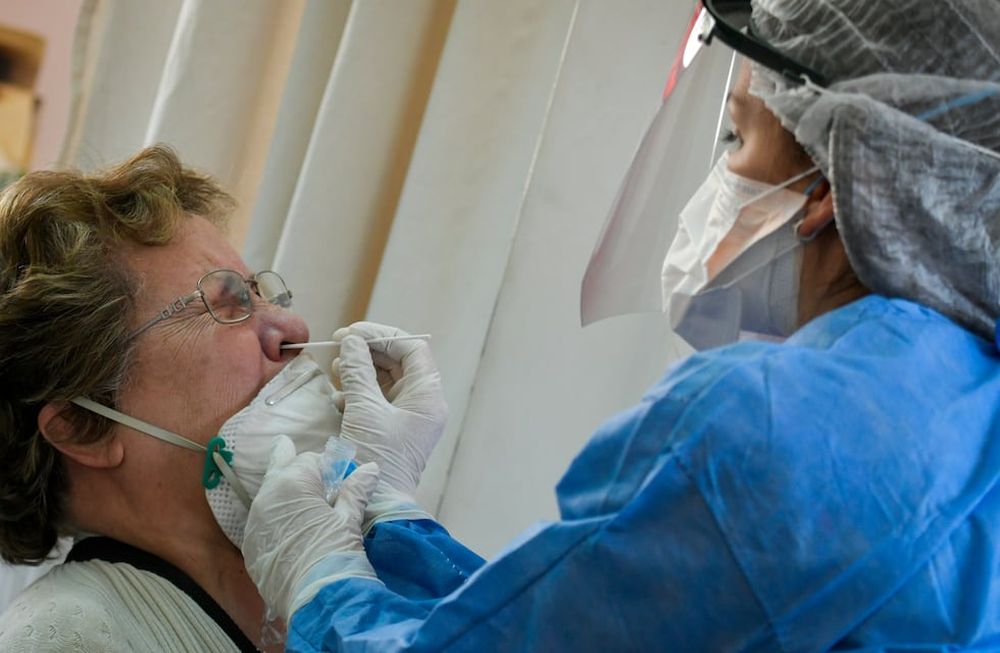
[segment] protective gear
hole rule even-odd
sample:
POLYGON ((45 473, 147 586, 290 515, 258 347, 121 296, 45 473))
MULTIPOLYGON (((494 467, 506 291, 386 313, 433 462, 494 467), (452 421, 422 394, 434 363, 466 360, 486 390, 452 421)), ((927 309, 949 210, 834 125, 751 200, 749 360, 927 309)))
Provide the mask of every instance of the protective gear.
POLYGON ((263 484, 250 509, 242 548, 247 570, 268 605, 284 620, 313 597, 324 585, 342 578, 377 579, 365 553, 361 525, 364 508, 378 480, 378 466, 374 463, 363 464, 343 482, 332 506, 325 501, 319 454, 310 452, 296 455, 295 446, 289 438, 280 435, 275 438, 263 484))
MULTIPOLYGON (((753 0, 753 23, 743 36, 797 65, 777 64, 759 50, 739 49, 774 68, 755 64, 750 92, 763 100, 830 179, 838 231, 854 271, 865 286, 884 295, 908 297, 938 310, 988 338, 1000 313, 1000 223, 993 219, 1000 209, 1000 114, 1000 17, 992 2, 938 3, 904 0, 876 6, 864 0, 753 0), (795 71, 812 70, 812 75, 789 81, 795 71), (963 48, 945 48, 940 44, 962 42, 963 48)), ((699 6, 687 40, 671 74, 666 101, 636 156, 587 270, 580 299, 583 324, 612 315, 653 308, 647 282, 649 257, 673 229, 674 202, 689 192, 683 164, 698 170, 713 145, 705 129, 676 118, 700 110, 713 120, 712 102, 691 93, 717 93, 722 77, 718 63, 729 50, 719 44, 704 48, 701 39, 713 32, 699 6)), ((714 0, 722 17, 741 2, 714 0)))
POLYGON ((357 459, 361 462, 378 462, 382 477, 387 484, 407 496, 413 496, 428 458, 443 432, 447 414, 439 372, 432 358, 428 344, 424 340, 391 341, 368 345, 365 340, 406 334, 397 329, 369 322, 360 322, 334 332, 332 339, 341 342, 340 357, 333 362, 333 377, 339 379, 342 392, 337 395, 337 405, 344 412, 341 434, 358 445, 357 459))
POLYGON ((322 452, 330 436, 339 434, 341 415, 334 402, 335 388, 312 357, 302 352, 270 380, 252 401, 223 424, 217 436, 208 441, 207 446, 84 398, 76 398, 72 402, 107 418, 171 444, 203 453, 206 457, 202 482, 206 489, 206 497, 213 514, 224 533, 236 545, 240 547, 250 504, 260 487, 266 468, 274 436, 280 434, 288 435, 301 452, 322 452))
MULTIPOLYGON (((783 227, 793 224, 805 207, 808 195, 788 190, 787 186, 816 172, 811 169, 776 186, 739 176, 728 169, 728 155, 724 155, 681 213, 678 232, 665 258, 661 276, 664 308, 676 332, 698 350, 734 342, 742 330, 769 336, 786 337, 797 328, 797 308, 801 252, 797 238, 769 238, 783 227), (724 272, 731 281, 724 286, 715 283, 724 272), (769 256, 762 259, 752 249, 769 251, 769 256)), ((792 230, 786 229, 787 235, 794 236, 792 230)))
POLYGON ((330 437, 340 434, 341 414, 334 402, 335 389, 330 380, 313 358, 302 352, 268 382, 252 401, 223 424, 218 435, 232 454, 231 466, 235 474, 235 482, 223 476, 215 488, 205 490, 209 505, 218 523, 229 539, 237 546, 241 546, 249 507, 245 499, 253 500, 260 488, 266 471, 274 437, 279 434, 290 437, 297 451, 322 453, 330 437))
MULTIPOLYGON (((1000 540, 1000 440, 996 436, 1000 398, 1000 358, 997 349, 933 311, 905 301, 871 296, 815 319, 781 345, 749 342, 694 355, 671 370, 635 407, 607 421, 576 458, 556 490, 562 520, 532 527, 451 594, 434 601, 411 601, 370 580, 352 578, 331 583, 291 617, 289 651, 596 651, 619 650, 768 651, 995 649, 1000 636, 996 543, 1000 540)), ((409 568, 415 583, 431 573, 415 562, 409 568)))
POLYGON ((768 42, 759 37, 753 26, 751 0, 700 0, 699 4, 711 18, 706 20, 707 24, 699 39, 707 44, 718 39, 745 57, 771 70, 778 72, 795 83, 801 83, 805 77, 816 85, 827 86, 828 80, 824 75, 805 63, 787 55, 776 49, 768 42))
POLYGON ((660 274, 664 256, 676 235, 679 213, 724 151, 720 143, 726 95, 734 79, 737 61, 732 51, 722 46, 705 47, 701 39, 709 17, 699 6, 693 16, 684 40, 675 57, 663 95, 663 101, 645 134, 622 184, 594 250, 582 281, 580 302, 581 322, 584 326, 607 317, 637 312, 658 312, 662 310, 660 274))
POLYGON ((910 298, 939 311, 989 339, 1000 311, 1000 222, 995 218, 1000 212, 1000 54, 1000 13, 994 2, 898 0, 874 5, 866 0, 754 0, 754 33, 779 51, 818 70, 831 81, 827 89, 792 85, 781 75, 757 65, 749 91, 760 98, 820 166, 831 183, 838 230, 855 273, 864 285, 881 294, 910 298))

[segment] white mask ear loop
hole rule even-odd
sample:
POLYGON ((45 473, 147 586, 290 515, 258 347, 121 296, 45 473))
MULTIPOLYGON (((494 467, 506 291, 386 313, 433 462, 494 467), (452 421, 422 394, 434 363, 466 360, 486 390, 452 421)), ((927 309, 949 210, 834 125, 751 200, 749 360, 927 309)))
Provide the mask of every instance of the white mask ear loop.
POLYGON ((251 498, 231 467, 232 452, 225 449, 225 441, 218 437, 212 438, 206 447, 189 439, 115 410, 84 397, 75 397, 70 402, 96 414, 170 444, 206 454, 203 472, 202 483, 207 490, 218 486, 220 475, 230 482, 241 501, 249 509, 251 498))
POLYGON ((125 414, 84 397, 77 397, 69 401, 91 412, 144 433, 173 445, 199 452, 206 452, 206 447, 174 433, 125 414))
MULTIPOLYGON (((801 236, 800 231, 801 226, 805 221, 804 217, 795 223, 794 227, 794 231, 797 238, 803 244, 808 243, 814 240, 833 222, 832 218, 819 227, 809 236, 805 237, 801 236)), ((805 189, 803 195, 810 196, 815 189, 825 178, 823 175, 817 178, 805 189)))
MULTIPOLYGON (((807 170, 788 179, 780 184, 761 193, 746 201, 738 207, 740 210, 776 193, 787 188, 790 185, 815 173, 820 171, 819 166, 815 166, 807 170)), ((806 195, 810 194, 807 191, 806 195)))
MULTIPOLYGON (((211 456, 213 461, 218 469, 229 483, 232 485, 233 489, 247 510, 249 511, 252 500, 248 492, 240 481, 224 456, 217 450, 211 450, 211 456)), ((222 440, 218 438, 213 438, 213 440, 217 439, 222 440)), ((223 453, 230 453, 226 451, 223 453)), ((223 441, 223 447, 225 446, 223 441)))

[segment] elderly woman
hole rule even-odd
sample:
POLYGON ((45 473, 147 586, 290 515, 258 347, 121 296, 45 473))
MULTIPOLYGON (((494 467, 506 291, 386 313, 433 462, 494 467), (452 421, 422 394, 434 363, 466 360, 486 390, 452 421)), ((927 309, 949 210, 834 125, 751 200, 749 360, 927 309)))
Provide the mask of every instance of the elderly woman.
MULTIPOLYGON (((379 583, 365 563, 358 523, 370 479, 346 484, 332 509, 317 492, 315 456, 277 455, 250 512, 244 548, 249 571, 265 596, 289 617, 291 650, 646 651, 931 651, 1000 649, 1000 336, 994 331, 1000 314, 1000 12, 995 2, 902 0, 752 0, 723 0, 703 0, 715 21, 712 35, 750 57, 728 99, 732 147, 680 216, 681 228, 664 258, 663 290, 677 325, 693 312, 714 335, 750 330, 788 339, 782 342, 745 342, 700 352, 672 367, 636 407, 609 420, 573 461, 557 489, 561 520, 532 529, 441 601, 418 604, 379 583)), ((346 392, 370 402, 382 401, 367 348, 350 334, 343 339, 339 368, 346 392)), ((344 433, 354 432, 354 401, 345 403, 344 433)))
MULTIPOLYGON (((235 417, 262 404, 257 395, 308 361, 281 347, 309 339, 304 321, 286 308, 290 294, 278 274, 251 272, 222 235, 231 200, 211 179, 182 167, 171 150, 153 146, 117 167, 97 175, 45 172, 27 175, 0 196, 0 314, 0 554, 6 562, 35 564, 49 557, 60 533, 78 538, 67 560, 25 591, 0 619, 0 651, 250 651, 268 644, 262 634, 271 620, 237 549, 246 513, 232 490, 260 456, 249 438, 263 438, 263 466, 273 433, 253 434, 235 417), (235 473, 238 478, 214 479, 206 471, 235 473)), ((289 386, 300 398, 282 404, 293 425, 322 426, 317 437, 326 439, 340 423, 325 376, 311 373, 289 386), (318 414, 310 422, 299 413, 318 414)), ((385 580, 391 584, 395 539, 384 529, 370 529, 373 552, 387 541, 385 580)), ((396 588, 414 597, 441 595, 452 588, 408 584, 396 588)), ((408 523, 401 537, 432 541, 440 529, 423 530, 408 523)), ((281 413, 257 413, 277 428, 281 413)), ((472 570, 479 560, 467 551, 462 563, 472 570)), ((424 563, 455 565, 437 560, 431 550, 424 563)), ((393 518, 423 514, 396 509, 393 518)))
POLYGON ((204 443, 293 357, 280 344, 308 340, 308 330, 299 316, 256 298, 245 307, 251 319, 222 326, 205 307, 194 306, 137 335, 137 328, 192 291, 207 272, 226 269, 238 280, 253 277, 220 231, 232 201, 212 180, 182 168, 169 150, 151 147, 123 165, 91 178, 71 173, 35 173, 5 191, 0 204, 0 337, 3 365, 0 488, 0 552, 6 561, 35 564, 48 556, 60 532, 102 534, 171 570, 167 577, 129 565, 93 561, 57 567, 13 606, 0 626, 0 649, 13 650, 28 643, 54 650, 78 642, 88 650, 231 650, 240 637, 259 638, 265 607, 245 571, 241 555, 216 524, 199 481, 203 463, 201 458, 69 404, 74 397, 85 396, 204 443), (189 592, 167 578, 187 579, 189 592))

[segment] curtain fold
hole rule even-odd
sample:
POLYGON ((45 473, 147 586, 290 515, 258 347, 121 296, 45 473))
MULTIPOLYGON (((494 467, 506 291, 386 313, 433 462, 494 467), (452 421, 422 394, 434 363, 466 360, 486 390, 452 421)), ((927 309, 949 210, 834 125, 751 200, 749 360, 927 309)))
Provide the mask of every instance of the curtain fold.
MULTIPOLYGON (((408 173, 410 159, 450 19, 453 3, 430 0, 414 0, 404 3, 382 0, 352 3, 337 55, 329 76, 274 255, 273 268, 281 270, 296 293, 296 308, 305 318, 315 338, 326 339, 335 328, 364 318, 375 274, 383 259, 384 242, 393 225, 400 189, 408 173)), ((247 242, 248 249, 259 247, 258 242, 247 242)), ((273 192, 262 185, 261 193, 273 192)))
POLYGON ((178 17, 145 134, 144 145, 165 141, 176 149, 183 160, 212 172, 242 202, 231 223, 231 241, 241 244, 245 237, 251 205, 260 181, 305 4, 299 0, 185 0, 178 17))
POLYGON ((251 269, 268 269, 274 267, 277 248, 305 160, 307 150, 319 116, 321 103, 340 44, 351 6, 350 0, 308 0, 302 15, 301 25, 269 148, 267 159, 249 221, 247 238, 244 247, 244 256, 251 269))
POLYGON ((82 8, 74 44, 72 103, 69 123, 61 157, 61 164, 88 170, 104 166, 129 156, 142 147, 183 0, 160 0, 156 2, 121 0, 86 0, 82 8))
POLYGON ((575 6, 574 0, 509 0, 503 3, 463 2, 457 6, 417 146, 368 309, 368 318, 434 334, 434 355, 442 370, 451 419, 441 444, 430 461, 417 499, 435 508, 444 492, 451 461, 505 272, 534 155, 541 136, 575 6))

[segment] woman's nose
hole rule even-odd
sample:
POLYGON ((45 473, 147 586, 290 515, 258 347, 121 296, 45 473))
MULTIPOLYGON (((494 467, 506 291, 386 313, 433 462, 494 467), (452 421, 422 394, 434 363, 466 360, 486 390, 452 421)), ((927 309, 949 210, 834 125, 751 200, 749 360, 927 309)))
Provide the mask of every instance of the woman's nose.
POLYGON ((270 360, 279 361, 284 357, 291 357, 299 352, 293 350, 282 351, 281 344, 307 342, 309 338, 309 331, 303 319, 297 314, 288 309, 281 308, 271 304, 266 304, 255 308, 255 315, 258 319, 258 328, 262 349, 270 360))

